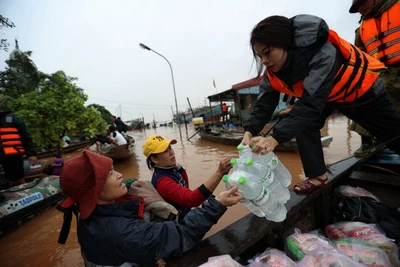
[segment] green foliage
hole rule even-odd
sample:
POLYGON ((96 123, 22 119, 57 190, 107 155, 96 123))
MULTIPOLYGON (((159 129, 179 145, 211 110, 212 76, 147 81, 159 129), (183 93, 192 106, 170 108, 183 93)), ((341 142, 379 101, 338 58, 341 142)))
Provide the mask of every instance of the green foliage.
POLYGON ((108 124, 112 124, 111 118, 112 114, 103 106, 98 104, 92 104, 87 107, 92 107, 99 111, 100 112, 102 117, 107 123, 108 124))
MULTIPOLYGON (((7 18, 0 15, 0 30, 2 30, 4 28, 14 28, 15 26, 15 24, 7 18)), ((0 39, 0 50, 8 51, 8 48, 9 44, 7 40, 8 39, 0 39)))
POLYGON ((46 75, 38 70, 33 62, 30 58, 32 51, 20 52, 18 50, 13 52, 10 60, 6 60, 7 66, 5 70, 0 72, 0 86, 3 90, 2 94, 9 96, 13 98, 19 97, 21 95, 38 89, 40 81, 46 77, 46 75))
POLYGON ((23 118, 33 137, 35 145, 42 147, 49 145, 56 147, 60 147, 62 135, 74 136, 82 134, 86 134, 90 135, 106 131, 106 123, 102 118, 100 112, 84 105, 87 99, 87 95, 71 81, 75 79, 67 76, 60 71, 48 76, 46 79, 42 79, 39 85, 39 90, 35 90, 22 95, 18 98, 11 101, 8 104, 11 110, 17 115, 23 118))

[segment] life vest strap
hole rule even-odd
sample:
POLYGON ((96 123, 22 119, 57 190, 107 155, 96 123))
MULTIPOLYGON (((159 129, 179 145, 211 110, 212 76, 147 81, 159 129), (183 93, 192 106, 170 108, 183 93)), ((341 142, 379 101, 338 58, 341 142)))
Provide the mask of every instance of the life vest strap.
POLYGON ((400 31, 400 26, 398 26, 383 32, 381 32, 376 36, 373 37, 364 43, 365 47, 366 47, 376 41, 379 40, 383 39, 383 37, 385 37, 398 31, 400 31))
POLYGON ((400 56, 400 51, 399 51, 392 53, 384 56, 379 59, 380 61, 385 62, 390 59, 397 56, 400 56))
POLYGON ((370 55, 373 55, 379 51, 385 50, 384 49, 394 45, 400 43, 400 38, 399 38, 397 39, 396 39, 386 43, 384 43, 376 47, 376 48, 369 52, 370 55))
POLYGON ((366 73, 368 69, 368 59, 367 59, 365 54, 362 54, 364 62, 364 65, 360 76, 357 82, 353 87, 348 93, 347 95, 344 95, 344 99, 345 98, 349 96, 353 93, 355 92, 356 94, 355 100, 356 99, 358 98, 358 89, 361 87, 365 77, 366 73))
MULTIPOLYGON (((357 75, 362 63, 362 60, 359 52, 352 44, 351 46, 352 48, 355 52, 355 57, 356 55, 354 66, 352 72, 346 82, 340 90, 339 90, 333 95, 328 98, 328 100, 331 100, 335 98, 343 93, 343 97, 341 97, 341 99, 345 99, 349 94, 349 91, 350 87, 357 75)), ((367 62, 365 62, 363 67, 367 67, 367 62)), ((354 87, 351 91, 353 91, 354 87)))

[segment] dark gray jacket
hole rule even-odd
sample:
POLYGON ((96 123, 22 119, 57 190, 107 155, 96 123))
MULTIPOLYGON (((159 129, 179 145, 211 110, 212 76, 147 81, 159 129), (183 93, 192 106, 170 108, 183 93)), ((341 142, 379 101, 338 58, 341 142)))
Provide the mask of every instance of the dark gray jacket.
POLYGON ((195 209, 188 213, 180 224, 172 221, 164 222, 146 222, 138 217, 138 215, 143 207, 139 199, 105 205, 98 205, 92 215, 87 219, 80 222, 78 230, 78 237, 82 252, 88 266, 152 266, 159 259, 166 259, 180 256, 200 243, 203 237, 225 212, 227 209, 212 197, 210 197, 208 202, 204 202, 203 207, 195 209))
MULTIPOLYGON (((343 58, 339 51, 328 40, 329 28, 325 21, 319 17, 308 15, 299 15, 292 18, 294 33, 294 47, 288 53, 288 58, 282 70, 275 74, 279 78, 285 82, 289 87, 299 81, 304 79, 304 85, 305 89, 303 94, 296 103, 292 110, 277 124, 273 128, 273 137, 280 143, 291 140, 309 124, 317 120, 324 109, 333 86, 333 81, 336 74, 343 62, 343 58)), ((251 132, 254 136, 260 133, 264 126, 269 121, 278 102, 280 93, 272 88, 267 77, 265 77, 260 87, 260 93, 248 120, 244 125, 245 130, 251 132)))

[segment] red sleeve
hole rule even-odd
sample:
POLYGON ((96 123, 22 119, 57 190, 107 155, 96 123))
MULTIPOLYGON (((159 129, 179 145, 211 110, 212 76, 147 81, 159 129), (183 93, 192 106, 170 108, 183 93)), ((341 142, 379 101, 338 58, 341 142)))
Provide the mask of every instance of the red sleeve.
POLYGON ((188 187, 189 187, 189 182, 186 170, 184 168, 180 173, 180 174, 185 181, 188 187))
POLYGON ((164 199, 178 204, 189 208, 196 207, 200 206, 208 197, 203 196, 203 195, 198 188, 193 191, 178 184, 172 179, 168 177, 162 177, 157 183, 157 191, 164 199))

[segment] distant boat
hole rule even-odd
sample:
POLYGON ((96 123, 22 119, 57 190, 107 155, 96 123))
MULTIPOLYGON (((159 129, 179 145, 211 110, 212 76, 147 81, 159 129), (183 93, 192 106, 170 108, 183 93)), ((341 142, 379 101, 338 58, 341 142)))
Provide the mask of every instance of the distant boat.
POLYGON ((134 153, 134 149, 136 144, 136 140, 133 136, 127 135, 126 140, 127 138, 127 144, 118 146, 114 146, 114 147, 110 149, 106 147, 102 148, 99 148, 98 151, 101 155, 106 156, 113 159, 114 160, 119 160, 124 159, 129 157, 134 153))
POLYGON ((30 179, 40 177, 42 176, 43 168, 42 164, 41 163, 39 159, 36 164, 32 166, 29 161, 28 159, 24 159, 24 178, 26 179, 30 179))
MULTIPOLYGON (((64 147, 61 148, 63 154, 70 153, 71 153, 77 150, 85 147, 90 145, 92 141, 93 140, 85 140, 78 142, 69 144, 68 146, 64 147)), ((46 151, 38 152, 37 155, 38 158, 52 157, 57 156, 57 148, 53 148, 51 149, 46 151)))
MULTIPOLYGON (((225 133, 221 132, 207 132, 202 130, 198 133, 202 139, 218 143, 229 145, 234 145, 236 146, 240 144, 243 138, 244 132, 229 132, 225 133)), ((298 149, 297 143, 294 138, 293 140, 280 144, 274 150, 281 151, 294 151, 298 149)), ((322 136, 321 139, 321 143, 323 147, 326 147, 332 142, 333 138, 332 136, 322 136)))

